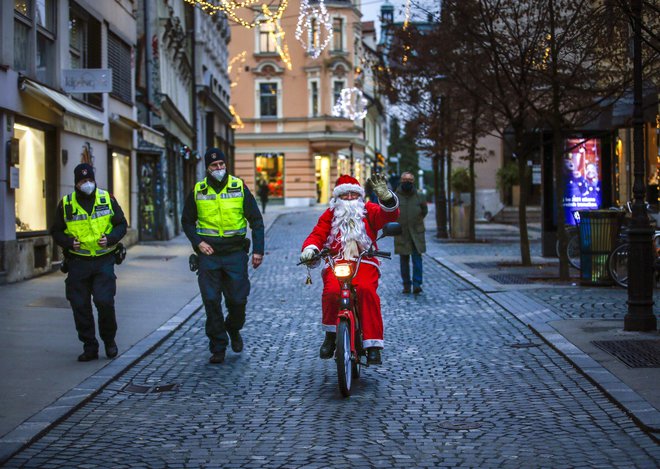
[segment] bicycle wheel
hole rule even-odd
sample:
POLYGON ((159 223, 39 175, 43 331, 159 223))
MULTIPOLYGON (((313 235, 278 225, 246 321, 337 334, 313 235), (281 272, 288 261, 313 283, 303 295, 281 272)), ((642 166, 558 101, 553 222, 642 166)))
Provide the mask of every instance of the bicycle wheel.
POLYGON ((341 394, 345 397, 349 397, 351 392, 352 377, 353 365, 351 357, 350 336, 350 325, 346 319, 342 319, 339 323, 337 330, 336 359, 338 378, 338 383, 341 394))
POLYGON ((579 270, 580 268, 580 242, 578 233, 573 233, 568 241, 566 251, 567 249, 567 255, 570 265, 579 270))
POLYGON ((622 244, 615 248, 610 254, 608 260, 608 269, 611 276, 615 283, 623 288, 627 288, 628 284, 628 259, 629 245, 627 244, 622 244))

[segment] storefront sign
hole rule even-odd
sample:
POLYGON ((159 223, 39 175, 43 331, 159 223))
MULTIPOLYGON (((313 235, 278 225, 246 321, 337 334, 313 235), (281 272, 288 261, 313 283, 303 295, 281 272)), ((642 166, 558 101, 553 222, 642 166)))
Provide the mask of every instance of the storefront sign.
POLYGON ((103 140, 103 127, 101 126, 76 117, 66 112, 63 117, 63 129, 69 132, 78 134, 96 140, 103 140))
POLYGON ((62 71, 62 89, 68 93, 104 93, 112 91, 112 69, 67 69, 62 71))
POLYGON ((142 127, 141 134, 144 141, 158 147, 164 148, 166 144, 165 138, 161 135, 145 127, 142 127))
POLYGON ((19 168, 12 166, 10 166, 9 171, 9 188, 12 189, 18 189, 19 187, 19 168))
POLYGON ((564 175, 564 189, 563 204, 566 224, 571 225, 577 224, 573 212, 580 210, 593 210, 601 207, 601 139, 590 139, 574 138, 565 140, 564 175))

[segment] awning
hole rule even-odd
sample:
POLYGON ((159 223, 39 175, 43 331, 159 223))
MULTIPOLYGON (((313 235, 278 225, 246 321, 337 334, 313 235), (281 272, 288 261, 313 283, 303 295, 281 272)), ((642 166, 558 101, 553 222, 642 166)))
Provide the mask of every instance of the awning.
POLYGON ((71 114, 96 124, 103 125, 104 123, 103 117, 94 113, 81 104, 64 94, 34 82, 28 79, 21 80, 21 89, 32 94, 38 99, 47 104, 55 104, 62 112, 71 114))
POLYGON ((125 127, 129 129, 141 129, 143 125, 134 120, 119 114, 113 113, 110 116, 110 123, 115 124, 125 127))

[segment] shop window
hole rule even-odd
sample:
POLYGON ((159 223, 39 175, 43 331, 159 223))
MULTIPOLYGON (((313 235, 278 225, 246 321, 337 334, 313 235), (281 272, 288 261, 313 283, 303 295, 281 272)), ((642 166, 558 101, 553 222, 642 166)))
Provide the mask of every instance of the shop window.
MULTIPOLYGON (((69 33, 70 45, 69 52, 71 68, 101 68, 101 24, 82 9, 71 3, 69 10, 69 33)), ((77 96, 88 103, 100 107, 102 104, 102 93, 89 93, 77 96)))
POLYGON ((14 137, 19 140, 19 187, 15 191, 15 218, 16 231, 21 233, 47 231, 46 204, 45 139, 45 132, 40 130, 19 124, 14 124, 14 137))
POLYGON ((277 97, 278 90, 277 83, 259 83, 260 105, 260 117, 278 117, 277 101, 278 95, 277 97))
POLYGON ((255 153, 256 173, 257 188, 264 180, 269 187, 269 197, 274 198, 282 198, 284 195, 284 153, 255 153))
POLYGON ((333 51, 343 51, 344 47, 343 46, 343 18, 333 18, 332 27, 333 25, 333 51))
POLYGON ((127 103, 132 103, 131 78, 131 47, 114 34, 109 32, 108 37, 108 66, 112 71, 112 91, 111 95, 127 103))
POLYGON ((115 152, 112 152, 112 193, 124 213, 129 226, 131 225, 130 220, 130 156, 115 152))
POLYGON ((341 92, 344 87, 345 87, 344 82, 345 81, 337 80, 333 82, 333 106, 337 104, 341 96, 341 92))

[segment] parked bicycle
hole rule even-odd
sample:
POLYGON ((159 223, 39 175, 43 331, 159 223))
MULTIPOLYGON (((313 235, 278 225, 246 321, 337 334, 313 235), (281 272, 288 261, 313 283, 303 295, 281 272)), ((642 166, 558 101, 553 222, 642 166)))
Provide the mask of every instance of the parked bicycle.
MULTIPOLYGON (((608 258, 608 270, 610 275, 616 284, 624 288, 628 288, 628 265, 630 244, 627 240, 626 234, 626 241, 618 245, 610 254, 608 258)), ((660 278, 660 259, 659 255, 660 249, 660 230, 655 230, 653 238, 654 272, 656 286, 660 278)))

